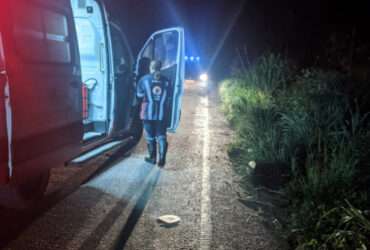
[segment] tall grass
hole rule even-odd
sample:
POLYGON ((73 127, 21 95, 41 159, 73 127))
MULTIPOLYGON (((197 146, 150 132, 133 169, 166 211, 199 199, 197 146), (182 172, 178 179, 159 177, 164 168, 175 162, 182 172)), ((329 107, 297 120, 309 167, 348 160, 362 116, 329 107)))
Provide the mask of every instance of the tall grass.
POLYGON ((272 94, 279 90, 286 88, 292 74, 292 69, 288 63, 288 61, 282 58, 282 56, 274 54, 269 54, 260 58, 256 64, 252 66, 249 70, 242 75, 244 87, 250 87, 258 89, 262 91, 267 94, 272 94))
POLYGON ((362 111, 358 102, 346 93, 347 85, 351 80, 337 72, 317 69, 307 69, 297 72, 283 57, 276 55, 266 55, 246 71, 223 83, 220 89, 224 112, 237 132, 237 139, 230 149, 240 174, 248 175, 251 171, 239 171, 247 168, 249 161, 265 161, 285 164, 291 175, 291 181, 284 189, 290 198, 290 215, 287 227, 293 248, 302 249, 353 249, 345 247, 352 245, 358 247, 370 247, 370 240, 361 240, 370 233, 362 228, 370 223, 368 215, 355 213, 357 211, 352 204, 364 209, 370 203, 366 195, 370 193, 369 187, 365 185, 366 181, 370 182, 370 150, 369 115, 362 111), (351 222, 343 223, 343 216, 351 216, 355 218, 351 222), (355 224, 356 220, 361 220, 361 224, 355 224))

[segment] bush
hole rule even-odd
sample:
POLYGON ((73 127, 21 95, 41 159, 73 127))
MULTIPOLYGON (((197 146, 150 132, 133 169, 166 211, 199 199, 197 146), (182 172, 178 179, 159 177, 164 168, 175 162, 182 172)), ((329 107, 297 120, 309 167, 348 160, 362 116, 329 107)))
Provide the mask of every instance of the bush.
POLYGON ((316 218, 312 222, 312 227, 309 234, 304 234, 299 230, 294 231, 296 243, 294 241, 297 250, 335 250, 368 249, 369 245, 368 241, 370 236, 369 219, 364 215, 368 213, 367 211, 357 209, 348 202, 346 202, 344 206, 339 206, 329 209, 322 206, 318 207, 313 210, 307 212, 305 216, 311 218, 316 218))
POLYGON ((337 72, 317 69, 306 69, 299 72, 294 71, 287 61, 278 55, 266 55, 247 71, 223 83, 220 89, 224 112, 237 132, 237 141, 231 146, 229 151, 239 174, 243 175, 243 180, 247 182, 253 169, 248 167, 249 161, 265 161, 290 166, 291 181, 285 189, 290 201, 290 212, 288 229, 293 248, 304 249, 364 249, 370 245, 367 215, 354 208, 352 204, 363 210, 370 202, 366 195, 370 193, 368 184, 370 180, 369 115, 360 111, 360 107, 354 98, 346 93, 351 79, 337 72))
POLYGON ((238 146, 243 145, 240 150, 247 154, 249 149, 249 155, 255 160, 280 160, 284 158, 281 146, 281 131, 275 127, 279 119, 278 114, 274 101, 274 95, 285 89, 289 79, 291 78, 292 71, 287 62, 279 56, 273 54, 261 58, 256 65, 247 72, 223 83, 220 89, 220 93, 223 104, 223 109, 231 123, 238 132, 239 138, 238 146))

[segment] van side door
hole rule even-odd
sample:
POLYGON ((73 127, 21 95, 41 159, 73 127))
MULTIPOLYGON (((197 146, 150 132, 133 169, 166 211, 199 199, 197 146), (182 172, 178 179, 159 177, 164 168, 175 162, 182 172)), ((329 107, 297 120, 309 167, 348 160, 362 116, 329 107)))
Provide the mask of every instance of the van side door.
MULTIPOLYGON (((15 165, 37 158, 52 155, 59 155, 51 161, 53 165, 58 164, 57 160, 66 160, 74 154, 78 154, 83 133, 82 122, 82 90, 79 57, 71 7, 69 0, 52 1, 48 0, 7 0, 2 2, 1 18, 5 20, 4 45, 10 89, 12 116, 12 147, 15 165)), ((33 167, 41 168, 50 167, 51 162, 44 162, 33 167)), ((15 174, 22 172, 24 170, 15 169, 15 174)))
POLYGON ((182 100, 184 84, 184 76, 185 66, 184 62, 185 54, 184 49, 185 51, 184 29, 180 27, 171 28, 158 31, 151 35, 139 53, 137 62, 136 71, 138 78, 149 72, 149 62, 152 60, 158 60, 162 62, 162 73, 169 79, 171 84, 170 89, 170 93, 169 106, 167 111, 169 114, 168 126, 167 127, 169 132, 175 132, 180 122, 182 100))

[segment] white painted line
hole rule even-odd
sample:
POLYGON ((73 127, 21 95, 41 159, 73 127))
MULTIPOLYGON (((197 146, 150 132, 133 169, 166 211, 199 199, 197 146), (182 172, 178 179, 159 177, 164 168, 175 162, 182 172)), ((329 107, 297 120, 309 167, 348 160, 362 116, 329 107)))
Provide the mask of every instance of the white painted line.
POLYGON ((200 250, 209 250, 212 237, 212 228, 210 214, 211 203, 210 194, 210 178, 209 155, 210 151, 209 138, 209 112, 208 105, 209 103, 208 96, 201 98, 201 104, 203 107, 201 108, 203 117, 203 146, 202 169, 202 181, 201 204, 201 221, 200 244, 200 250))

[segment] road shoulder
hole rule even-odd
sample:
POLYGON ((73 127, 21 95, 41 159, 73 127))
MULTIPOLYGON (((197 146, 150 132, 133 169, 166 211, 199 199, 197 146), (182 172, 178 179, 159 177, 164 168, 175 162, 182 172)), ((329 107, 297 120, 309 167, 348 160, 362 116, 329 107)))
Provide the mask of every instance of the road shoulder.
POLYGON ((221 111, 220 102, 217 91, 212 91, 209 96, 210 130, 210 157, 209 161, 211 172, 210 176, 211 186, 211 201, 212 211, 211 215, 212 227, 212 240, 211 249, 215 249, 219 250, 224 249, 261 249, 267 250, 280 249, 277 240, 274 239, 272 232, 267 229, 263 223, 263 217, 256 211, 243 205, 239 200, 238 193, 242 192, 238 184, 239 179, 234 172, 227 154, 227 145, 231 143, 233 138, 233 132, 229 126, 227 121, 221 111))

